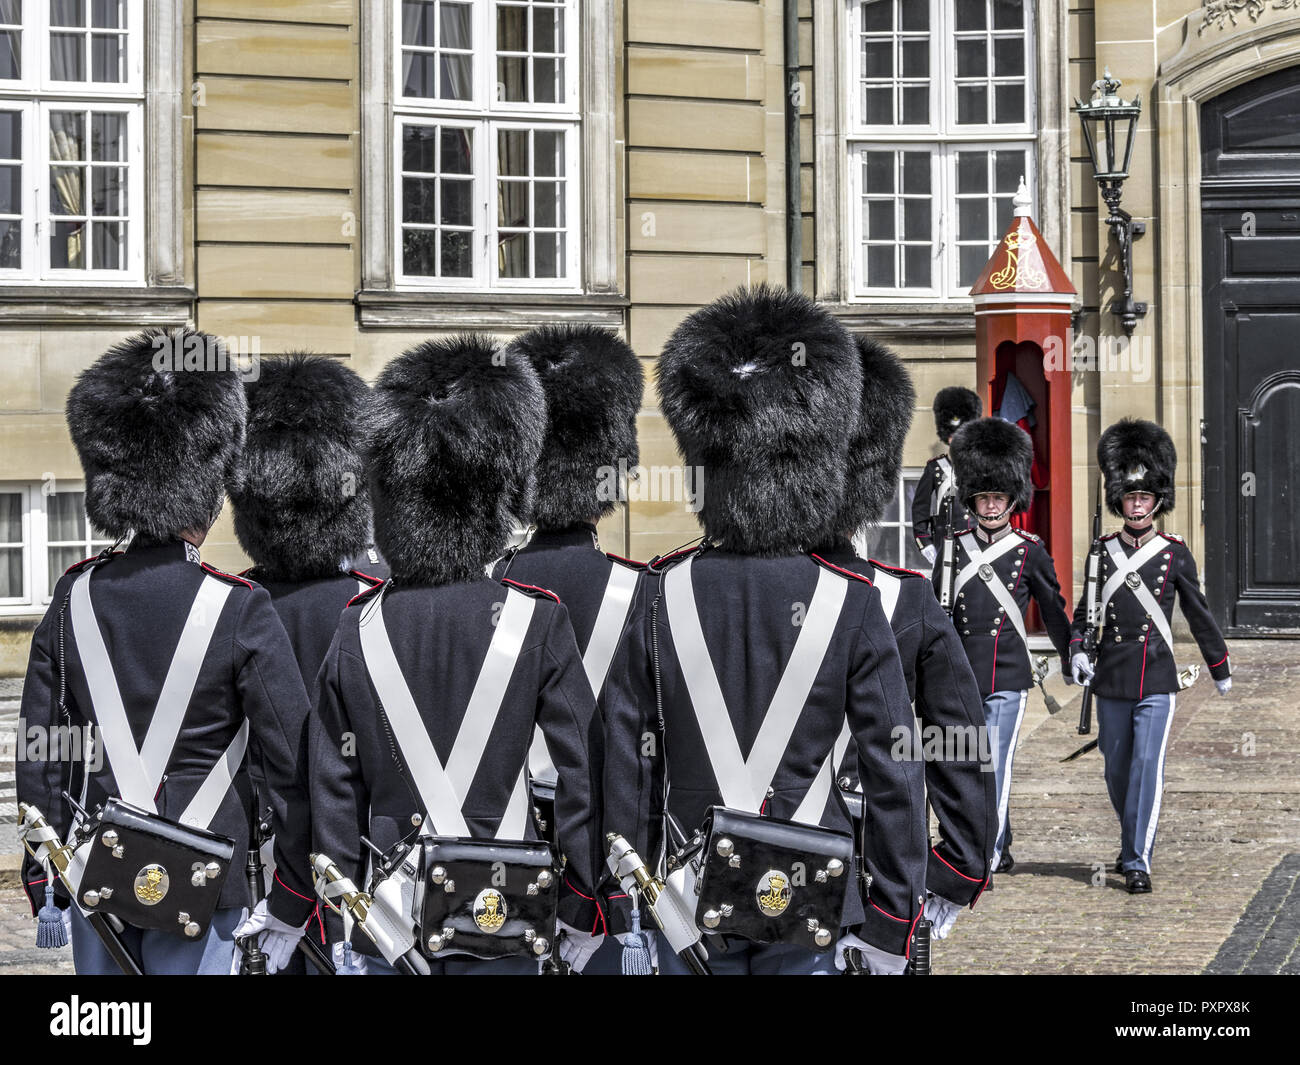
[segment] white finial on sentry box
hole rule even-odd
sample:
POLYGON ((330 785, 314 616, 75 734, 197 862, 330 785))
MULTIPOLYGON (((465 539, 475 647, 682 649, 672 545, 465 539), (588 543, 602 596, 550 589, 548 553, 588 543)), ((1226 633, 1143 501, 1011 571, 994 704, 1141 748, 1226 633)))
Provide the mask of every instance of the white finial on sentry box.
POLYGON ((1032 200, 1023 175, 1020 175, 1019 184, 1016 194, 1013 199, 1014 217, 1027 217, 1031 216, 1032 200))

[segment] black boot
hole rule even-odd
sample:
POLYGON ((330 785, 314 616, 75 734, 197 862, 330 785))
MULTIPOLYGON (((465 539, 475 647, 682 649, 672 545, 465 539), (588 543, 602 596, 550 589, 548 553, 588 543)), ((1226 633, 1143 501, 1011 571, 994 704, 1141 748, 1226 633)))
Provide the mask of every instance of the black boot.
POLYGON ((1130 894, 1151 893, 1152 887, 1150 876, 1143 870, 1131 870, 1126 873, 1126 889, 1130 894))
POLYGON ((1014 868, 1015 862, 1009 850, 1005 850, 1002 854, 999 862, 994 871, 998 873, 1008 873, 1014 868))

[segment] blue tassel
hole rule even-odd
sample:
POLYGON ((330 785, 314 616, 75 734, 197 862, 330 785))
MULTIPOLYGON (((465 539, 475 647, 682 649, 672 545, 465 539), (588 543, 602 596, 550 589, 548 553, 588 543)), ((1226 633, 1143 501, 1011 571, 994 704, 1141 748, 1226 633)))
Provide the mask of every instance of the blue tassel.
POLYGON ((623 947, 621 958, 621 971, 623 975, 653 975, 651 954, 647 935, 641 929, 639 908, 633 908, 631 912, 631 936, 623 947))
POLYGON ((362 975, 359 967, 354 963, 352 953, 352 944, 348 941, 343 942, 343 963, 336 971, 336 975, 362 975))
POLYGON ((64 924, 61 912, 55 904, 52 884, 47 881, 45 892, 44 903, 38 911, 37 937, 36 946, 43 949, 55 949, 65 947, 68 943, 67 929, 64 924))

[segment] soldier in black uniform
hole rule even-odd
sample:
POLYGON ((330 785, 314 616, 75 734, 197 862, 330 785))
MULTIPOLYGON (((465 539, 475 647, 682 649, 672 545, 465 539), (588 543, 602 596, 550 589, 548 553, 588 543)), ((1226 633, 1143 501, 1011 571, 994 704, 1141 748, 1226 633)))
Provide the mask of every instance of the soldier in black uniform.
POLYGON ((1108 793, 1121 825, 1121 849, 1114 871, 1124 873, 1129 893, 1151 892, 1150 866, 1163 792, 1165 754, 1178 691, 1187 685, 1174 659, 1171 620, 1176 597, 1221 696, 1231 689, 1231 669, 1227 647, 1201 591, 1195 559, 1180 537, 1154 529, 1153 519, 1174 509, 1176 453, 1171 437, 1157 424, 1128 418, 1105 430, 1098 443, 1098 462, 1104 477, 1106 507, 1125 522, 1122 531, 1104 537, 1097 596, 1101 627, 1095 666, 1077 646, 1087 622, 1088 603, 1085 596, 1076 606, 1072 640, 1074 677, 1079 684, 1092 676, 1108 793))
MULTIPOLYGON (((924 760, 928 800, 937 817, 940 837, 928 855, 926 912, 935 938, 945 938, 963 906, 973 906, 987 883, 997 827, 997 796, 993 766, 980 739, 985 723, 980 694, 960 640, 926 577, 916 572, 859 557, 851 541, 855 533, 878 522, 895 490, 905 438, 912 418, 916 395, 909 374, 897 355, 865 336, 855 337, 865 377, 861 419, 850 449, 845 501, 836 524, 843 534, 817 555, 824 560, 869 578, 879 592, 899 649, 909 693, 922 729, 923 749, 928 749, 929 737, 943 737, 939 758, 924 760)), ((861 791, 856 758, 846 726, 836 749, 840 787, 861 791)))
MULTIPOLYGON (((78 818, 60 796, 64 788, 90 812, 113 796, 166 818, 206 828, 235 840, 237 856, 247 849, 250 785, 243 754, 251 732, 262 752, 275 833, 278 874, 258 925, 272 967, 290 955, 313 906, 307 853, 309 818, 292 739, 300 734, 309 706, 288 639, 265 589, 200 562, 199 548, 222 506, 225 486, 244 440, 244 389, 234 368, 220 368, 215 340, 198 333, 144 332, 114 347, 80 375, 67 400, 68 425, 85 473, 87 514, 94 526, 120 541, 135 532, 125 552, 106 553, 72 567, 54 589, 52 605, 34 635, 21 708, 27 727, 92 724, 107 756, 102 768, 21 761, 17 767, 18 798, 41 809, 66 843, 78 818), (179 729, 169 747, 153 734, 170 722, 179 729), (187 370, 187 356, 204 354, 187 370)), ((127 926, 123 937, 148 974, 228 973, 233 961, 233 936, 246 895, 243 878, 232 873, 224 881, 215 915, 201 940, 127 926)), ((74 960, 78 973, 111 973, 118 969, 82 915, 80 901, 71 908, 74 960)), ((29 860, 24 881, 43 890, 45 874, 29 860)))
MULTIPOLYGON (((492 580, 487 567, 501 554, 519 517, 529 514, 534 467, 545 433, 545 395, 527 359, 473 335, 422 344, 391 362, 378 378, 368 410, 369 444, 366 454, 378 545, 392 568, 392 581, 360 596, 344 611, 320 675, 316 712, 311 719, 311 792, 320 848, 358 885, 365 884, 362 835, 384 851, 424 833, 482 840, 537 839, 528 804, 527 757, 538 725, 557 772, 555 814, 558 843, 567 863, 560 890, 559 919, 586 954, 590 930, 603 928, 594 890, 604 873, 601 828, 602 737, 600 720, 566 610, 550 592, 519 582, 492 580)), ((434 972, 537 973, 537 960, 518 956, 485 962, 458 959, 431 961, 434 972)), ((373 974, 390 968, 360 932, 352 937, 373 974)))
MULTIPOLYGON (((1035 681, 1024 621, 1031 597, 1036 603, 1068 679, 1070 631, 1052 559, 1038 536, 1009 526, 1011 514, 1026 509, 1032 500, 1032 444, 1027 434, 1016 425, 992 417, 965 424, 952 439, 953 466, 963 503, 976 515, 977 528, 955 536, 951 614, 980 689, 996 767, 999 833, 993 856, 993 870, 1007 873, 1015 863, 1010 853, 1009 800, 1012 763, 1028 692, 1035 681)), ((941 555, 934 576, 935 587, 944 601, 944 561, 941 555)))
MULTIPOLYGON (((971 527, 972 519, 956 490, 950 457, 944 454, 928 460, 916 487, 911 510, 913 534, 918 548, 929 563, 934 564, 939 545, 946 534, 942 511, 945 498, 952 496, 952 528, 956 531, 963 531, 971 527)), ((947 447, 956 431, 963 425, 981 417, 982 403, 975 391, 959 386, 949 386, 940 390, 933 400, 933 412, 939 440, 947 447)))
MULTIPOLYGON (((596 525, 626 499, 626 473, 639 462, 636 421, 643 393, 643 374, 633 350, 608 329, 581 325, 536 328, 513 341, 510 349, 529 359, 546 392, 548 423, 537 471, 532 517, 536 528, 526 543, 499 562, 493 573, 547 589, 558 595, 568 611, 585 672, 599 707, 608 669, 622 634, 643 565, 599 549, 596 525)), ((548 792, 556 782, 554 765, 539 732, 530 757, 530 772, 548 792)), ((584 970, 587 975, 604 975, 619 972, 618 943, 612 938, 584 970)), ((628 929, 615 926, 604 931, 626 937, 628 929)))
MULTIPOLYGON (((842 502, 849 435, 856 428, 861 398, 861 364, 851 339, 838 323, 804 296, 762 286, 728 295, 686 319, 668 340, 657 368, 662 409, 687 463, 702 477, 703 545, 652 562, 606 689, 607 823, 653 862, 660 849, 665 786, 669 813, 689 834, 714 804, 849 832, 851 823, 828 764, 846 718, 862 764, 867 841, 864 856, 870 887, 847 884, 846 923, 856 934, 843 944, 861 948, 872 971, 900 973, 906 964, 911 929, 922 912, 926 855, 923 782, 921 764, 890 757, 895 730, 914 728, 905 680, 879 594, 869 580, 819 561, 806 552, 828 541, 842 502), (656 672, 662 680, 662 732, 656 712, 656 672)), ((836 949, 817 954, 791 945, 762 945, 714 934, 705 936, 714 973, 834 973, 836 949)), ((676 956, 660 949, 661 972, 681 971, 676 956)))
MULTIPOLYGON (((317 676, 345 605, 355 596, 381 583, 388 570, 380 565, 376 574, 353 566, 378 555, 372 544, 372 517, 362 457, 363 413, 369 389, 358 375, 336 359, 303 353, 261 361, 258 376, 245 385, 248 408, 246 442, 228 487, 236 535, 255 566, 241 574, 266 588, 289 636, 310 701, 315 701, 317 676)), ((260 749, 253 743, 250 753, 259 795, 265 795, 260 769, 260 749)), ((267 878, 274 876, 267 847, 263 847, 267 878)), ((302 971, 302 961, 296 958, 286 971, 302 971)), ((307 935, 321 935, 321 928, 314 922, 307 935)), ((306 757, 305 735, 301 739, 303 765, 306 757)), ((265 820, 261 806, 255 815, 265 820)))

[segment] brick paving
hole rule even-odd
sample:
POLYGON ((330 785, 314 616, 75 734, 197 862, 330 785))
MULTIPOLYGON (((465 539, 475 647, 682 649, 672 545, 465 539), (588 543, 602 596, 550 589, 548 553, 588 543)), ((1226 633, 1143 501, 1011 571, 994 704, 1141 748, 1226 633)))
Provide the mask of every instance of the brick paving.
MULTIPOLYGON (((1170 973, 1294 970, 1298 937, 1294 868, 1300 847, 1300 713, 1294 693, 1300 685, 1300 642, 1233 641, 1234 689, 1228 698, 1218 698, 1207 676, 1178 698, 1166 767, 1166 791, 1153 865, 1153 895, 1127 896, 1120 877, 1109 871, 1118 850, 1118 826, 1105 793, 1098 751, 1064 765, 1058 760, 1083 742, 1075 733, 1078 691, 1053 678, 1048 688, 1065 705, 1060 715, 1048 718, 1039 693, 1031 694, 1016 760, 1012 792, 1015 871, 996 878, 996 885, 934 950, 935 973, 1170 973)), ((33 925, 10 862, 0 876, 0 974, 70 971, 70 951, 35 951, 33 925)), ((1195 648, 1179 647, 1181 661, 1196 661, 1195 648)))

